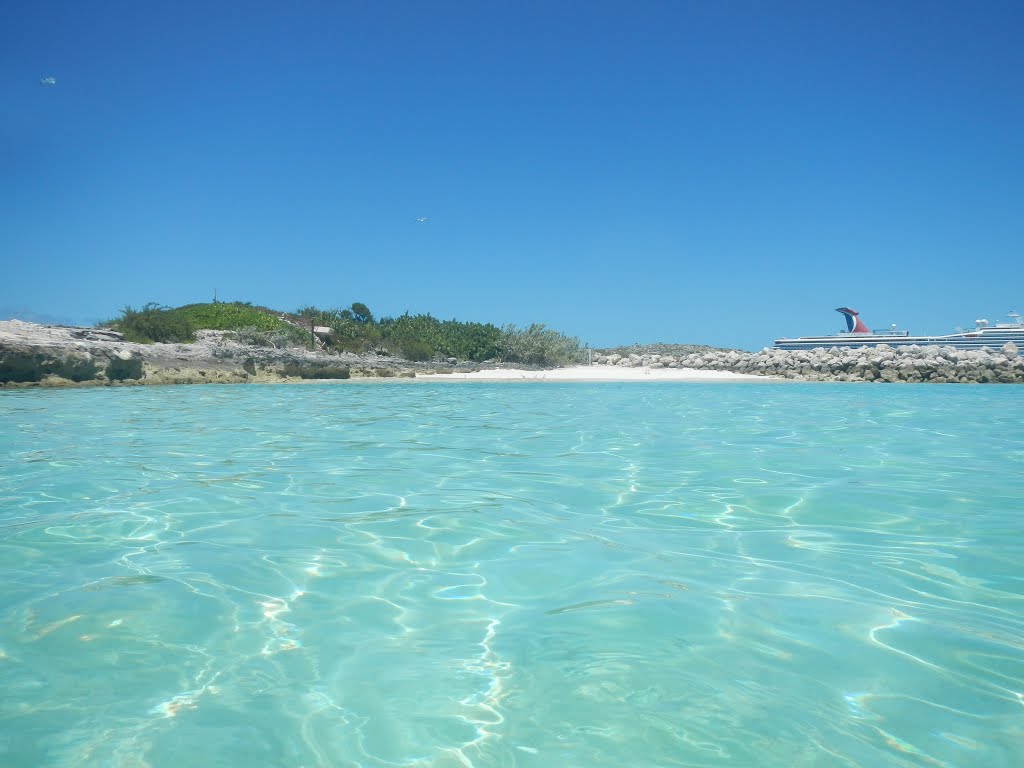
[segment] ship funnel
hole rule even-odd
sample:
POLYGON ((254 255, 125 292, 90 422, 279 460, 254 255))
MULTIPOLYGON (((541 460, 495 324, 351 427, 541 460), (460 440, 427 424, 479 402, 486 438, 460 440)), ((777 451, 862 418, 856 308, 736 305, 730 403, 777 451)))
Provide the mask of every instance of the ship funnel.
POLYGON ((845 316, 847 325, 848 332, 853 333, 870 333, 870 329, 858 318, 858 311, 845 307, 835 309, 845 316))

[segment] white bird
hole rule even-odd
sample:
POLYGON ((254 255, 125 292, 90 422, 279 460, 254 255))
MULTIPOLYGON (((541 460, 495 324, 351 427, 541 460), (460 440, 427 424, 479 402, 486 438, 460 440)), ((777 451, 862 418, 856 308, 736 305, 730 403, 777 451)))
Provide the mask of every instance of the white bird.
POLYGON ((42 78, 41 78, 39 82, 41 86, 56 86, 56 78, 52 76, 47 76, 42 78))
POLYGON ((415 219, 415 223, 425 223, 428 221, 429 217, 416 217, 415 219))

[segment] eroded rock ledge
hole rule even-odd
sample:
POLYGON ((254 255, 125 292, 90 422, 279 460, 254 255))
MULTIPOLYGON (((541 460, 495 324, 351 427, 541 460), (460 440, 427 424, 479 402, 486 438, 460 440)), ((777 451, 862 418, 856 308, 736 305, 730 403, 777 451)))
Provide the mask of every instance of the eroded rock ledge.
POLYGON ((999 349, 964 350, 933 346, 837 348, 787 351, 769 348, 754 353, 732 350, 709 349, 685 355, 633 354, 596 355, 594 364, 659 368, 693 368, 817 381, 843 381, 928 383, 1024 383, 1024 358, 1019 357, 1016 345, 1009 341, 999 349))
POLYGON ((380 355, 329 354, 293 349, 284 350, 238 344, 222 332, 201 331, 196 342, 189 344, 139 344, 124 341, 120 333, 104 329, 50 326, 13 320, 0 322, 0 383, 1 387, 261 382, 378 377, 412 377, 417 372, 447 372, 476 370, 478 366, 445 362, 417 363, 380 355))

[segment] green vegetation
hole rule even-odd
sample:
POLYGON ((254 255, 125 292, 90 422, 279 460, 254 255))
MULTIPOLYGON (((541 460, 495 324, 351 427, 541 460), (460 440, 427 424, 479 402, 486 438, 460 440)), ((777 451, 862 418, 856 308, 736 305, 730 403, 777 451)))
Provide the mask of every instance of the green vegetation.
POLYGON ((567 336, 546 327, 542 324, 533 324, 523 330, 510 325, 502 330, 501 351, 500 355, 503 360, 540 366, 553 367, 571 365, 581 362, 582 350, 577 338, 567 336))
POLYGON ((370 311, 364 304, 354 302, 349 309, 321 309, 314 307, 306 307, 299 310, 296 314, 306 329, 311 325, 330 328, 330 335, 325 341, 326 346, 337 351, 360 352, 368 352, 380 349, 382 339, 379 328, 370 311))
POLYGON ((225 303, 191 304, 176 308, 169 308, 150 302, 138 310, 126 306, 120 317, 106 324, 124 334, 125 340, 140 343, 184 343, 194 341, 196 331, 204 329, 232 330, 247 334, 248 343, 255 343, 264 346, 294 346, 300 339, 307 340, 308 336, 282 320, 270 310, 239 302, 225 303))
POLYGON ((275 314, 268 310, 255 307, 250 304, 238 302, 227 303, 226 302, 184 305, 173 312, 185 318, 194 329, 232 330, 248 328, 266 331, 277 330, 282 323, 275 314))
POLYGON ((476 362, 491 360, 535 366, 559 366, 579 363, 582 351, 578 340, 537 324, 521 329, 510 325, 500 329, 492 324, 437 319, 429 314, 404 315, 377 319, 365 304, 357 302, 346 308, 324 309, 310 306, 299 309, 295 314, 287 314, 241 302, 221 303, 215 302, 170 308, 151 303, 138 310, 126 306, 120 317, 106 324, 124 334, 126 340, 144 343, 193 341, 197 331, 205 329, 229 331, 234 339, 242 343, 279 348, 315 346, 333 352, 388 353, 413 361, 452 358, 476 362), (312 341, 312 327, 329 329, 328 333, 319 333, 317 342, 312 341))
POLYGON ((454 357, 461 360, 480 361, 496 358, 500 351, 501 330, 492 325, 451 320, 440 321, 428 314, 411 316, 407 313, 397 318, 382 318, 379 325, 385 344, 411 360, 425 360, 437 357, 454 357))
POLYGON ((195 339, 194 328, 184 316, 178 314, 176 310, 161 306, 155 303, 147 303, 138 311, 127 305, 122 311, 122 316, 107 325, 121 332, 127 341, 142 343, 169 343, 190 342, 195 339))

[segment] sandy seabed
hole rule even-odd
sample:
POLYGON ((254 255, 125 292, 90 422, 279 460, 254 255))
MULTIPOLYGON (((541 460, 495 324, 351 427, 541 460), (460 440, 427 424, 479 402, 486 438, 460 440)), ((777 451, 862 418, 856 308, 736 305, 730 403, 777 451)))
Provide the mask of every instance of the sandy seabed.
POLYGON ((489 381, 563 381, 586 382, 611 381, 619 382, 636 381, 775 381, 779 379, 770 377, 719 371, 684 368, 638 368, 604 365, 579 366, 545 370, 498 369, 464 373, 436 374, 417 374, 416 379, 459 381, 466 380, 489 381))

